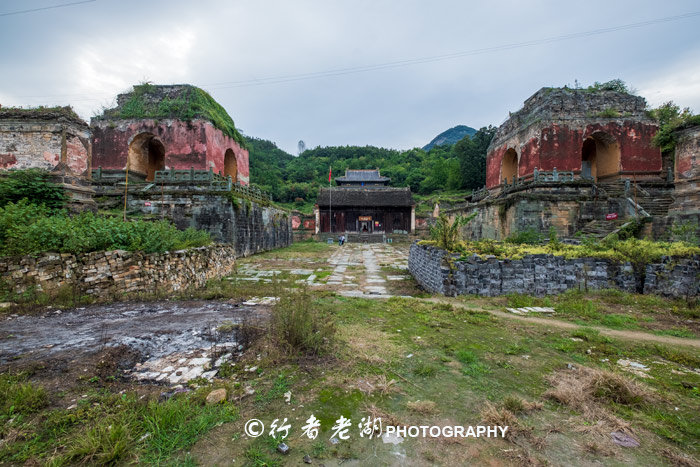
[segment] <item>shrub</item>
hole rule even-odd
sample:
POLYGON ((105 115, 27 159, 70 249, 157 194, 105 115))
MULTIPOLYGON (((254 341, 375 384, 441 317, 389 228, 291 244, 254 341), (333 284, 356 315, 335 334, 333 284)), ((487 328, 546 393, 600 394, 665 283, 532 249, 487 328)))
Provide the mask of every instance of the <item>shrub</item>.
POLYGON ((461 237, 460 227, 466 224, 475 217, 477 213, 476 212, 467 217, 457 216, 452 220, 449 219, 446 214, 441 213, 435 223, 430 228, 431 239, 435 241, 438 247, 443 248, 450 251, 454 250, 461 237))
POLYGON ((13 170, 6 173, 4 177, 0 177, 0 209, 10 203, 17 203, 22 200, 27 199, 31 204, 43 205, 52 210, 56 210, 62 208, 66 198, 62 187, 49 181, 49 172, 37 169, 28 169, 26 170, 13 170))
POLYGON ((22 255, 50 251, 70 253, 83 253, 102 250, 119 249, 152 253, 202 246, 211 243, 209 233, 192 229, 180 232, 168 221, 149 222, 143 221, 122 222, 122 219, 97 216, 90 212, 85 212, 72 217, 62 211, 52 216, 46 207, 31 204, 25 199, 15 204, 11 203, 0 209, 0 255, 22 255))
POLYGON ((288 353, 298 353, 320 355, 331 349, 334 343, 335 329, 333 322, 321 314, 313 305, 313 300, 307 290, 301 289, 282 296, 272 310, 271 329, 272 336, 280 346, 288 353))
POLYGON ((542 239, 542 234, 537 230, 533 228, 529 228, 522 231, 517 231, 513 233, 505 239, 505 242, 515 244, 536 244, 541 243, 542 239))

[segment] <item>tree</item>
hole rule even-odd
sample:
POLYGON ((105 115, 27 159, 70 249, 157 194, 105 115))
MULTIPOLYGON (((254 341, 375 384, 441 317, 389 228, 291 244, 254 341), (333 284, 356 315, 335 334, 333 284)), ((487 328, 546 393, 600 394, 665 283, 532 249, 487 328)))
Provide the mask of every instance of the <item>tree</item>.
POLYGON ((651 116, 656 119, 659 124, 659 130, 654 137, 652 142, 656 147, 660 148, 663 153, 669 153, 674 150, 676 142, 674 135, 674 131, 682 125, 696 121, 700 122, 699 116, 694 116, 689 108, 682 109, 672 101, 668 101, 657 108, 650 111, 651 116))
POLYGON ((480 128, 471 138, 467 136, 455 144, 453 151, 454 155, 459 162, 459 166, 461 174, 461 183, 462 187, 474 190, 480 188, 485 185, 486 173, 486 160, 487 150, 494 136, 497 129, 492 126, 480 128))

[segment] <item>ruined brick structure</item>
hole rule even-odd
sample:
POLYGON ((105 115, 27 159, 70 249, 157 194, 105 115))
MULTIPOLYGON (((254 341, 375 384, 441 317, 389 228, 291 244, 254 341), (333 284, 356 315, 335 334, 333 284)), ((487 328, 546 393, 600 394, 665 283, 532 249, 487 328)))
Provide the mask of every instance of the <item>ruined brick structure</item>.
POLYGON ((233 126, 233 122, 224 109, 202 90, 190 85, 139 85, 130 92, 117 96, 117 106, 92 119, 94 156, 93 167, 100 167, 105 171, 123 172, 129 164, 129 172, 145 177, 148 181, 153 180, 155 170, 178 169, 212 170, 225 176, 231 176, 233 181, 247 186, 249 182, 249 153, 243 146, 243 140, 233 126))
POLYGON ((486 188, 491 189, 500 187, 505 180, 512 184, 513 177, 524 178, 532 177, 536 168, 542 171, 572 171, 574 175, 598 181, 627 177, 638 179, 650 178, 657 179, 662 175, 662 163, 660 150, 652 146, 651 141, 658 128, 657 123, 646 114, 646 101, 641 97, 609 90, 597 90, 558 88, 543 88, 526 100, 522 109, 510 115, 509 119, 500 126, 488 150, 487 161, 486 188))
POLYGON ((617 230, 632 218, 645 219, 650 234, 656 237, 662 235, 669 207, 672 203, 673 181, 663 164, 660 150, 651 143, 659 126, 647 113, 645 100, 641 97, 617 91, 561 88, 542 88, 527 100, 521 110, 512 114, 498 129, 487 151, 486 187, 473 193, 465 206, 452 210, 452 214, 477 212, 477 217, 465 227, 465 234, 472 239, 487 238, 502 239, 516 232, 533 229, 545 233, 553 228, 560 237, 570 238, 579 232, 601 238, 617 230))
POLYGON ((88 125, 74 113, 70 107, 48 108, 23 109, 17 108, 0 108, 0 170, 36 168, 52 170, 61 163, 77 176, 89 170, 91 152, 90 131, 88 125))
POLYGON ((697 219, 700 214, 700 125, 695 125, 680 129, 676 132, 675 165, 675 184, 674 203, 671 208, 671 213, 675 215, 681 214, 694 215, 697 219))

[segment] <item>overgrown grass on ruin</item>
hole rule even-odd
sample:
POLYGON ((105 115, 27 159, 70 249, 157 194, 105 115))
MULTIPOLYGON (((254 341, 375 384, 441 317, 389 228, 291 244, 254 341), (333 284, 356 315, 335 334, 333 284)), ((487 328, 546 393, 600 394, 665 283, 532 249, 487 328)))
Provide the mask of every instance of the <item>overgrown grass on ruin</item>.
POLYGON ((103 116, 99 118, 145 119, 149 118, 154 119, 175 118, 187 121, 200 118, 213 122, 214 126, 233 139, 243 147, 246 147, 245 140, 236 128, 232 119, 225 109, 210 96, 206 91, 191 85, 184 85, 181 93, 175 98, 164 97, 159 99, 154 99, 152 95, 158 93, 158 86, 146 82, 138 85, 134 85, 129 97, 123 105, 114 109, 105 110, 103 116))
MULTIPOLYGON (((550 242, 540 245, 527 243, 509 242, 501 242, 493 240, 485 240, 469 242, 456 242, 451 251, 461 254, 460 260, 465 260, 475 255, 483 258, 487 256, 502 259, 520 259, 529 255, 543 254, 573 258, 583 258, 588 257, 644 264, 659 261, 663 256, 678 257, 688 257, 700 254, 700 247, 683 242, 672 242, 654 241, 643 239, 630 238, 626 240, 612 240, 582 245, 574 245, 557 242, 550 242)), ((423 241, 422 244, 437 245, 434 241, 423 241)))

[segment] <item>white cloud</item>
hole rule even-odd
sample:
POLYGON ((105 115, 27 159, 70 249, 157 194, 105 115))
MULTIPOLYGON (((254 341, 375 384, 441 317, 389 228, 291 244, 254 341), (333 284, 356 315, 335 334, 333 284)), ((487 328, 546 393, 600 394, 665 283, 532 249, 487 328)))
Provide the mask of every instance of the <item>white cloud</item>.
POLYGON ((113 101, 116 93, 127 90, 132 85, 145 80, 161 83, 172 83, 186 81, 191 72, 190 65, 190 57, 196 41, 195 30, 172 27, 135 36, 130 36, 116 42, 109 37, 83 45, 75 55, 74 65, 78 79, 75 83, 75 91, 88 96, 84 100, 78 99, 73 101, 75 108, 82 116, 87 117, 98 107, 97 101, 103 104, 113 101))
POLYGON ((660 74, 648 80, 639 86, 639 93, 645 97, 650 105, 654 107, 671 100, 682 107, 689 107, 697 113, 700 109, 700 53, 696 53, 662 70, 660 74))

